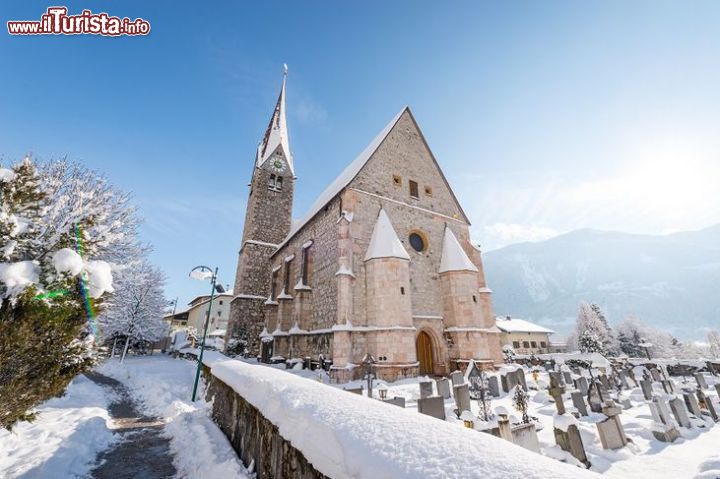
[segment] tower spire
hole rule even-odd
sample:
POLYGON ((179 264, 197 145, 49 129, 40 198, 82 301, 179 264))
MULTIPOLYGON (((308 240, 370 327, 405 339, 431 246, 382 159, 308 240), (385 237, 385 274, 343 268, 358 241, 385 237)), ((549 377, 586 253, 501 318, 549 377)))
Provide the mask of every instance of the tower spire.
POLYGON ((268 126, 262 140, 258 146, 256 158, 256 167, 260 167, 272 156, 276 154, 284 158, 290 171, 294 176, 294 168, 292 155, 289 145, 289 140, 286 116, 286 102, 285 97, 288 68, 286 64, 283 64, 283 76, 281 90, 274 110, 268 126))

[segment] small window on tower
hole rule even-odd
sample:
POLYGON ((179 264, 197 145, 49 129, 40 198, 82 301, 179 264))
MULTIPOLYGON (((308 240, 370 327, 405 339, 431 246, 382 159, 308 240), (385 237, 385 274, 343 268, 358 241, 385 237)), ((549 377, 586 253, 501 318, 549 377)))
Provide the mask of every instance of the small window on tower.
POLYGON ((278 175, 276 176, 275 174, 271 174, 268 179, 268 189, 272 191, 281 191, 282 189, 283 181, 283 177, 278 175))
POLYGON ((419 198, 418 183, 412 180, 409 180, 409 192, 411 197, 415 198, 419 198))
POLYGON ((393 183, 397 186, 401 186, 402 184, 402 180, 400 176, 398 175, 393 175, 393 183))

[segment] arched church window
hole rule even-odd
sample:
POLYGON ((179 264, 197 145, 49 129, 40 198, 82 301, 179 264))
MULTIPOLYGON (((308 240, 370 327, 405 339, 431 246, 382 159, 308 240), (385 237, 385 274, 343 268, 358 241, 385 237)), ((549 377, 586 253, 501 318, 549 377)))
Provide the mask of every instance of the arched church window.
POLYGON ((268 188, 272 191, 281 191, 282 189, 283 181, 283 177, 279 175, 271 174, 270 175, 268 179, 268 188))
POLYGON ((418 252, 424 252, 427 248, 427 241, 425 236, 422 232, 418 231, 412 231, 409 236, 409 240, 410 244, 414 250, 418 252))

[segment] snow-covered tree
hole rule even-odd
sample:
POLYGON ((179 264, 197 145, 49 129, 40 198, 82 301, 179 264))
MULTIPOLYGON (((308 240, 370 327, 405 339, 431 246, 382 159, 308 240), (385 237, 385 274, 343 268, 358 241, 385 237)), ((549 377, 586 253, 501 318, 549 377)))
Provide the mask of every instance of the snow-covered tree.
POLYGON ((157 341, 168 334, 168 326, 163 319, 167 302, 164 296, 164 287, 165 279, 163 273, 143 258, 118 271, 116 275, 114 284, 115 292, 106 303, 104 312, 98 319, 107 341, 119 339, 123 341, 123 361, 130 346, 143 347, 146 343, 157 341))
POLYGON ((602 345, 596 352, 603 354, 613 354, 617 352, 618 347, 606 320, 598 305, 588 303, 584 301, 580 303, 574 334, 577 342, 577 346, 582 352, 583 348, 582 341, 583 335, 587 339, 591 337, 595 338, 602 345), (590 331, 590 335, 584 334, 590 331))
POLYGON ((578 346, 581 353, 589 354, 590 353, 596 353, 605 354, 606 352, 603 344, 593 331, 589 329, 584 330, 578 340, 578 346))
POLYGON ((515 358, 516 354, 513 348, 509 345, 505 345, 502 349, 503 359, 506 364, 510 364, 514 363, 515 358))
POLYGON ((708 330, 706 337, 706 341, 708 345, 708 352, 712 358, 720 358, 720 332, 716 330, 708 330))
POLYGON ((51 397, 61 394, 74 376, 91 366, 93 361, 92 348, 93 339, 87 327, 88 316, 85 309, 85 294, 100 311, 103 297, 112 290, 111 260, 122 264, 121 253, 125 246, 135 241, 133 225, 137 223, 124 195, 92 172, 61 162, 53 162, 39 166, 29 157, 10 168, 0 168, 0 399, 0 427, 9 427, 19 420, 25 419, 30 408, 51 397))
POLYGON ((522 414, 522 422, 528 424, 530 420, 528 413, 529 397, 528 393, 518 384, 515 388, 513 399, 513 407, 522 414))

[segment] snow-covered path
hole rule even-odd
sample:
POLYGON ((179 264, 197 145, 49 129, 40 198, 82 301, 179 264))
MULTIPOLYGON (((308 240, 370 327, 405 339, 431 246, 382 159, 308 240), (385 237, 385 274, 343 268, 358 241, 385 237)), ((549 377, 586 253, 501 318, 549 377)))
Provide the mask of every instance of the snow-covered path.
POLYGON ((0 428, 0 477, 9 479, 146 478, 210 479, 219 478, 245 479, 249 476, 228 441, 211 419, 209 405, 201 399, 193 403, 190 399, 195 369, 193 362, 160 356, 130 357, 122 365, 116 360, 109 360, 98 367, 95 374, 77 376, 68 388, 65 396, 48 401, 37 408, 38 416, 34 422, 17 424, 12 432, 0 428))
POLYGON ((126 387, 116 380, 92 371, 86 376, 97 384, 110 388, 115 398, 109 406, 109 412, 112 419, 111 426, 119 438, 118 444, 100 453, 96 462, 98 465, 90 473, 91 479, 130 479, 141 477, 164 479, 174 477, 176 473, 170 448, 170 439, 163 434, 164 422, 156 417, 149 417, 139 411, 138 405, 131 397, 126 387))

